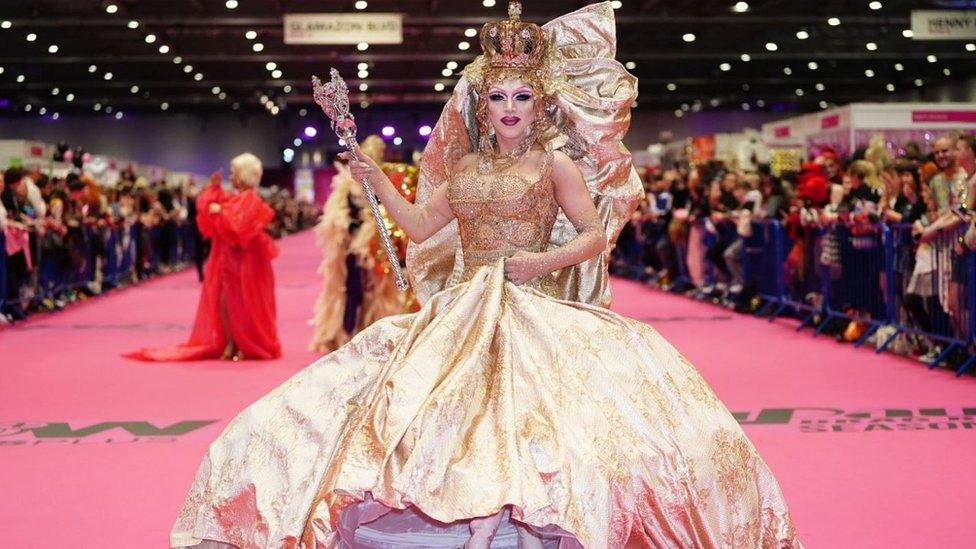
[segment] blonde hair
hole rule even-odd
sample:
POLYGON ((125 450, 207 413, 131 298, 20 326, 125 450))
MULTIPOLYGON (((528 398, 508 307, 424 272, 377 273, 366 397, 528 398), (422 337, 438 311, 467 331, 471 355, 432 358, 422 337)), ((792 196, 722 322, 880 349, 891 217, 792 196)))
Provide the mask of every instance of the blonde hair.
POLYGON ((262 163, 258 157, 250 153, 244 153, 233 158, 230 163, 232 170, 240 182, 250 187, 257 187, 260 183, 263 171, 262 163))

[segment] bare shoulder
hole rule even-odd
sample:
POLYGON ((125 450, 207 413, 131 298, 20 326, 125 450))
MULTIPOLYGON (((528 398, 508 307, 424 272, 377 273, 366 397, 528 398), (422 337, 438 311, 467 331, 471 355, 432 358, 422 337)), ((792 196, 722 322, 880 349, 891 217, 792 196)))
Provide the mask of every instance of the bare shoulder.
POLYGON ((553 173, 557 180, 574 179, 581 179, 582 176, 575 162, 565 153, 559 150, 553 151, 552 167, 553 173))

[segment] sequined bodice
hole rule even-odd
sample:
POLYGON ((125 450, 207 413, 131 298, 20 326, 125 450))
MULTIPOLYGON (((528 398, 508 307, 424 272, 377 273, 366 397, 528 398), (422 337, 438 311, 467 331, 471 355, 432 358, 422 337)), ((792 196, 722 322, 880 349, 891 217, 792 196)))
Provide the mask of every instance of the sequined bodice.
POLYGON ((465 275, 470 275, 473 269, 493 263, 502 257, 508 257, 521 250, 537 252, 545 250, 549 240, 558 209, 553 193, 552 181, 547 168, 549 162, 545 162, 540 177, 536 182, 516 173, 481 174, 474 170, 461 172, 452 178, 447 189, 449 202, 459 224, 459 231, 465 266, 465 275))

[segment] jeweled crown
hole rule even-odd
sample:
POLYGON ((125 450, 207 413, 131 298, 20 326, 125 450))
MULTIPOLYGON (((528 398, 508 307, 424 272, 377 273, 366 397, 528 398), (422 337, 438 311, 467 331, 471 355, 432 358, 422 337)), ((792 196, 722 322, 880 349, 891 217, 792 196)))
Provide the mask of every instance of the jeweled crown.
POLYGON ((520 21, 522 6, 520 1, 510 1, 508 8, 509 19, 485 24, 480 35, 482 49, 490 67, 495 68, 533 68, 541 64, 546 52, 545 32, 537 25, 520 21))

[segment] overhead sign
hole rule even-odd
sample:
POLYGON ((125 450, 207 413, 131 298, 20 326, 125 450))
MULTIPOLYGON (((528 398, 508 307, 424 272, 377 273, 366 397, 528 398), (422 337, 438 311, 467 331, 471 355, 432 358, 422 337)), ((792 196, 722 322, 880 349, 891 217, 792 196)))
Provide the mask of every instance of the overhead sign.
POLYGON ((914 40, 940 40, 971 39, 976 38, 976 10, 912 10, 911 15, 911 26, 914 40))
POLYGON ((306 45, 311 44, 356 44, 365 42, 371 44, 399 44, 403 43, 402 28, 402 14, 396 13, 310 13, 306 14, 287 14, 284 18, 284 44, 306 45))

